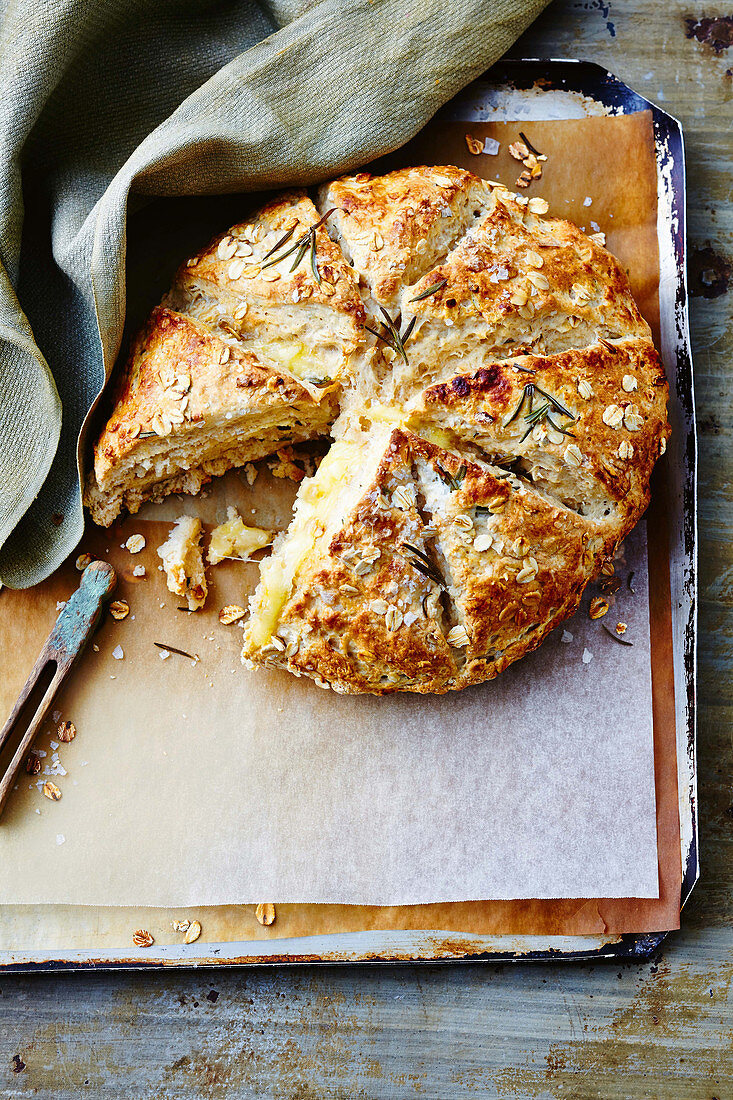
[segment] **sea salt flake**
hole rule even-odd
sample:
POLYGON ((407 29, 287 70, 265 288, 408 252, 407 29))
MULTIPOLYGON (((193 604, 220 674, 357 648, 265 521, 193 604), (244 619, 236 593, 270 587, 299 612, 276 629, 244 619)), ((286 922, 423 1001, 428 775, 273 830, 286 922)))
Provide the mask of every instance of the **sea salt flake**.
POLYGON ((567 630, 563 630, 561 638, 561 642, 568 644, 573 641, 574 635, 567 630))
POLYGON ((582 655, 582 662, 587 665, 593 660, 593 656, 591 652, 586 648, 585 648, 582 655))
POLYGON ((65 839, 66 839, 64 834, 60 833, 56 835, 56 844, 59 845, 65 843, 65 839))
POLYGON ((112 657, 117 660, 120 660, 124 658, 124 652, 121 646, 118 644, 112 652, 112 657))
POLYGON ((500 148, 501 143, 497 140, 493 138, 487 137, 484 142, 483 153, 490 155, 497 155, 500 148))
POLYGON ((592 203, 592 199, 590 196, 586 196, 583 201, 583 206, 586 207, 590 206, 592 203))

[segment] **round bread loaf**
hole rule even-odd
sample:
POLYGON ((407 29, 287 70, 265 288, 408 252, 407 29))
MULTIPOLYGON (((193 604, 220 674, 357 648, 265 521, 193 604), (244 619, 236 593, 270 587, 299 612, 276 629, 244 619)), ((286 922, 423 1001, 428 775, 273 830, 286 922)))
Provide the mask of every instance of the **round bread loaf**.
POLYGON ((322 187, 314 204, 304 192, 287 192, 183 265, 171 293, 138 340, 118 385, 116 405, 97 446, 86 497, 94 518, 103 523, 148 498, 203 483, 210 476, 296 441, 330 434, 335 440, 315 475, 301 483, 292 522, 263 563, 244 636, 244 663, 283 668, 341 692, 445 692, 489 679, 532 648, 577 608, 586 584, 601 570, 648 505, 650 474, 669 437, 665 372, 621 266, 598 239, 547 213, 544 199, 527 199, 457 168, 422 166, 375 177, 363 172, 322 187))

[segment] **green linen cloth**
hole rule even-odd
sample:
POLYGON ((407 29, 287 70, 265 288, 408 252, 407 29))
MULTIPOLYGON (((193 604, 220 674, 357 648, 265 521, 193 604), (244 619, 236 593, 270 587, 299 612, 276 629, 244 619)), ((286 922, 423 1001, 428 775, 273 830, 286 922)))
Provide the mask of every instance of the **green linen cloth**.
POLYGON ((500 57, 548 1, 527 0, 297 0, 1 0, 0 39, 0 580, 12 587, 27 587, 47 577, 75 547, 83 532, 78 444, 82 422, 112 369, 120 344, 125 312, 126 213, 152 197, 243 192, 292 183, 306 184, 351 169, 404 144, 448 99, 500 57))

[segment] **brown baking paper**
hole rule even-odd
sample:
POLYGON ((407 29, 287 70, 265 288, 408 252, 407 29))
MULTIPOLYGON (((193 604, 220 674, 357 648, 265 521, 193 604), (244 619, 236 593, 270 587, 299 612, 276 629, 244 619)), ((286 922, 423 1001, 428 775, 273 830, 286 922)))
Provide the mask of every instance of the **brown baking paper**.
MULTIPOLYGON (((217 611, 226 602, 244 603, 257 578, 256 566, 227 562, 210 570, 211 594, 205 612, 188 616, 166 590, 154 551, 178 513, 192 511, 210 525, 234 502, 253 523, 278 526, 286 522, 294 487, 263 472, 253 487, 232 473, 205 499, 172 500, 107 532, 90 529, 84 548, 113 562, 121 574, 119 595, 129 600, 133 614, 123 622, 106 621, 56 708, 79 727, 75 742, 52 750, 48 735, 38 743, 50 754, 58 750, 67 775, 55 778, 65 795, 57 804, 42 798, 34 778, 23 775, 0 826, 0 897, 23 940, 38 934, 38 904, 52 903, 68 947, 72 927, 88 947, 90 923, 101 939, 131 927, 128 906, 194 907, 209 940, 297 935, 374 928, 428 928, 472 932, 554 933, 615 932, 676 927, 678 921, 680 868, 666 550, 652 541, 651 603, 647 599, 643 529, 629 541, 620 574, 636 568, 636 597, 627 592, 618 613, 628 622, 634 649, 621 648, 582 613, 567 628, 574 640, 562 642, 562 630, 491 684, 446 697, 343 698, 282 674, 245 672, 238 663, 240 627, 219 625, 217 611), (276 925, 264 930, 252 918, 252 901, 278 900, 276 925), (197 664, 175 655, 162 662, 152 641, 166 642, 201 656, 197 664), (119 546, 132 531, 146 534, 147 550, 134 558, 119 546), (426 902, 408 905, 313 904, 329 902, 426 902), (145 578, 131 573, 143 563, 145 578)), ((650 321, 656 321, 655 177, 649 117, 637 116, 522 125, 548 159, 542 180, 530 189, 589 229, 591 217, 607 232, 609 246, 631 269, 636 295, 650 321)), ((4 656, 0 706, 8 711, 63 600, 79 580, 71 564, 31 592, 0 594, 0 647, 4 656)), ((510 184, 521 167, 503 153, 519 126, 433 124, 434 162, 461 163, 510 184), (500 157, 469 157, 462 135, 467 131, 503 141, 500 157)), ((143 920, 163 943, 169 910, 157 909, 143 920)), ((418 142, 400 155, 402 163, 425 161, 418 142)))

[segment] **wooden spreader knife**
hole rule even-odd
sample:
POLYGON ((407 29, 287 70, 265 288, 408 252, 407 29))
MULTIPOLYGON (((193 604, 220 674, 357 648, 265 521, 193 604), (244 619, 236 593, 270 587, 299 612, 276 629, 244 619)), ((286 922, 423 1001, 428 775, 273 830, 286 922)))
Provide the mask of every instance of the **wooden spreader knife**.
POLYGON ((108 562, 92 561, 83 572, 79 587, 66 602, 19 696, 7 721, 0 732, 0 752, 5 758, 5 765, 0 767, 0 814, 36 736, 58 693, 97 625, 104 605, 116 585, 116 572, 108 562), (20 735, 20 740, 10 759, 3 750, 20 735))

